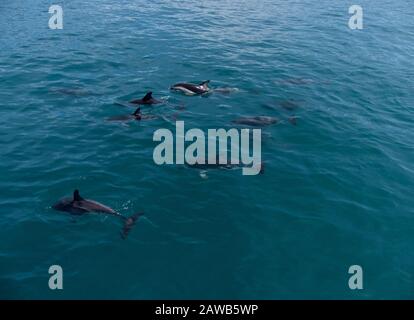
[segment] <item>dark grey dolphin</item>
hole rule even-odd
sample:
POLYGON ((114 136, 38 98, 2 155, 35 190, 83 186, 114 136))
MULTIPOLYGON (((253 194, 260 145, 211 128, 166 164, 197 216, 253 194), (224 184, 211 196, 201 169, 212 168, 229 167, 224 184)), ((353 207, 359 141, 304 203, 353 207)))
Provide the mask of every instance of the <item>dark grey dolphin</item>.
POLYGON ((82 215, 86 213, 90 213, 94 212, 98 213, 102 213, 116 216, 120 218, 124 221, 124 225, 121 234, 121 238, 125 239, 132 227, 139 218, 144 213, 136 213, 129 217, 125 217, 111 208, 93 200, 85 199, 81 197, 78 190, 75 190, 72 198, 64 198, 60 200, 51 207, 54 209, 60 211, 67 212, 73 215, 82 215))
POLYGON ((117 116, 111 117, 106 120, 111 121, 129 121, 134 120, 138 121, 145 120, 150 120, 157 119, 158 117, 154 115, 148 114, 143 114, 141 113, 141 109, 139 106, 135 111, 134 113, 130 114, 117 116))
POLYGON ((202 170, 217 169, 225 169, 229 170, 241 167, 241 165, 239 165, 228 163, 221 164, 219 163, 212 164, 206 163, 204 164, 196 163, 194 164, 185 164, 190 168, 198 169, 202 170))
POLYGON ((80 96, 78 97, 86 96, 92 94, 91 92, 85 89, 77 87, 72 87, 74 88, 54 88, 50 89, 50 92, 57 94, 60 94, 74 96, 80 96))
POLYGON ((237 88, 233 87, 219 87, 221 88, 217 88, 210 90, 214 93, 220 93, 226 95, 238 92, 241 91, 237 88))
POLYGON ((282 101, 279 103, 282 108, 289 111, 293 111, 299 108, 302 102, 302 101, 293 100, 289 99, 291 100, 286 100, 282 101))
POLYGON ((206 80, 208 81, 204 81, 199 84, 187 83, 179 83, 172 85, 170 89, 176 91, 182 92, 186 95, 198 95, 207 93, 211 90, 208 86, 210 80, 206 80))
POLYGON ((130 103, 132 104, 145 105, 159 104, 163 102, 160 100, 158 100, 152 97, 152 92, 148 92, 144 97, 140 99, 136 99, 129 102, 130 103))
MULTIPOLYGON (((215 163, 200 163, 190 164, 186 163, 186 166, 190 168, 197 169, 205 171, 206 170, 220 169, 229 170, 244 168, 246 166, 245 165, 241 163, 237 164, 233 164, 232 165, 231 160, 228 156, 224 162, 225 163, 220 163, 219 158, 217 155, 215 163)), ((262 174, 264 173, 264 164, 262 161, 259 165, 260 170, 259 173, 262 174)))
POLYGON ((297 121, 298 117, 296 116, 292 116, 288 118, 289 123, 295 126, 297 125, 297 121))
POLYGON ((250 117, 241 117, 232 121, 232 123, 245 125, 252 126, 266 126, 277 123, 279 121, 278 119, 274 117, 264 116, 254 116, 250 117))

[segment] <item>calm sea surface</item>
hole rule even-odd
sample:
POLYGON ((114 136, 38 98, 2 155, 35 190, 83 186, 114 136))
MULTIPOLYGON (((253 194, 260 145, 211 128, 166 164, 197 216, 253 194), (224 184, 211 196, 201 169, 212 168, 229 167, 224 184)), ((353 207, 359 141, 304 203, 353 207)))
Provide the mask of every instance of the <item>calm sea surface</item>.
POLYGON ((350 30, 348 8, 352 3, 336 0, 185 1, 99 0, 57 1, 64 9, 64 30, 48 29, 50 0, 15 0, 0 2, 0 298, 113 298, 117 299, 186 298, 260 298, 264 299, 323 298, 357 299, 376 298, 414 298, 414 112, 414 8, 412 0, 357 1, 364 8, 364 30, 350 30), (157 166, 153 161, 153 133, 157 128, 175 128, 163 119, 128 123, 110 122, 105 119, 133 112, 133 108, 118 106, 113 102, 142 97, 148 90, 169 103, 142 111, 185 121, 186 128, 230 128, 232 119, 248 115, 264 115, 280 118, 279 124, 263 128, 262 156, 265 162, 265 175, 243 176, 240 171, 210 170, 204 179, 197 170, 181 166, 157 166), (124 241, 118 236, 122 224, 117 218, 92 215, 75 218, 51 209, 51 205, 77 187, 84 197, 92 198, 128 215, 141 210, 146 213, 124 241), (199 81, 211 78, 211 86, 239 88, 238 92, 190 98, 169 91, 169 85, 179 81, 199 81), (61 265, 64 273, 64 290, 54 292, 48 288, 49 265, 61 265), (350 291, 348 267, 357 264, 364 269, 364 290, 350 291), (296 115, 296 127, 287 120, 296 115))

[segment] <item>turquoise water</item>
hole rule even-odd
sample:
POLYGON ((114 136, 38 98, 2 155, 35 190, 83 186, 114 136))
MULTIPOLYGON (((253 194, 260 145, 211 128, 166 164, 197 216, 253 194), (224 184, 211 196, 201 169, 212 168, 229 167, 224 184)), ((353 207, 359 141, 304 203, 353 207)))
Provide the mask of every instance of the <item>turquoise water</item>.
POLYGON ((64 11, 64 30, 48 29, 50 0, 14 0, 0 3, 0 157, 0 298, 81 298, 150 299, 208 298, 255 299, 328 298, 351 299, 414 298, 414 165, 413 97, 414 79, 414 8, 411 0, 357 1, 364 9, 364 30, 349 30, 347 1, 267 1, 168 1, 120 0, 60 1, 64 11), (213 170, 203 179, 196 170, 180 166, 157 166, 152 160, 154 130, 171 126, 161 119, 128 123, 107 122, 108 117, 130 113, 134 109, 114 105, 114 101, 141 97, 149 90, 168 100, 168 104, 151 108, 151 114, 170 116, 177 113, 187 128, 228 128, 231 121, 239 116, 260 115, 279 117, 280 123, 263 129, 262 155, 266 164, 264 175, 248 177, 237 171, 213 170), (115 217, 85 216, 76 219, 51 209, 53 202, 79 188, 84 197, 95 199, 127 215, 142 210, 146 212, 125 241, 119 238, 120 222, 115 217), (199 81, 211 78, 213 87, 237 87, 239 91, 229 95, 214 94, 207 97, 188 97, 169 92, 169 85, 179 81, 199 81), (63 267, 65 289, 53 291, 48 288, 48 267, 57 263, 63 267), (353 291, 348 288, 348 267, 361 264, 364 272, 364 290, 353 291), (292 115, 298 116, 296 127, 287 122, 292 115))

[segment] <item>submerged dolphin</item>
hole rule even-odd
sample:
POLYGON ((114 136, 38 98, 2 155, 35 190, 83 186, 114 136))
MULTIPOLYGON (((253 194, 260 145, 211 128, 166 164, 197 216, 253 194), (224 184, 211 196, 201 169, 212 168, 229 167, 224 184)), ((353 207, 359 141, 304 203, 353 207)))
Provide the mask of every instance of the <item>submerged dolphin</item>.
POLYGON ((298 117, 296 116, 292 116, 288 118, 289 123, 295 126, 297 125, 297 121, 298 117))
POLYGON ((302 102, 302 101, 293 100, 289 99, 291 100, 286 100, 282 101, 279 103, 282 108, 289 111, 293 111, 299 108, 302 102))
POLYGON ((226 94, 230 94, 235 93, 241 91, 237 88, 233 87, 219 87, 221 88, 217 88, 210 90, 215 93, 220 93, 226 95, 226 94))
POLYGON ((145 120, 150 120, 157 119, 158 117, 154 115, 148 114, 143 114, 141 113, 141 109, 139 106, 135 111, 134 113, 126 115, 123 115, 111 117, 106 120, 111 121, 127 121, 134 120, 138 121, 145 120))
MULTIPOLYGON (((230 170, 243 168, 248 166, 241 163, 237 164, 235 164, 231 163, 231 159, 230 158, 226 158, 223 162, 225 163, 220 163, 220 159, 217 155, 215 163, 209 163, 205 161, 203 161, 207 163, 201 163, 197 162, 193 164, 191 164, 185 163, 188 168, 198 169, 204 171, 212 169, 219 169, 230 170)), ((257 164, 257 168, 259 169, 259 173, 262 174, 264 173, 264 164, 265 163, 261 162, 257 164)))
POLYGON ((266 126, 277 123, 279 121, 278 119, 274 117, 264 116, 255 116, 251 117, 241 117, 232 121, 232 123, 245 125, 254 126, 266 126))
POLYGON ((82 198, 80 195, 78 190, 75 190, 72 198, 64 198, 60 200, 51 207, 54 209, 60 211, 67 212, 73 215, 82 215, 86 213, 90 213, 94 212, 98 213, 102 213, 116 216, 120 218, 124 221, 124 225, 121 232, 121 236, 124 240, 126 238, 129 232, 135 223, 143 213, 136 213, 129 217, 125 217, 111 208, 92 200, 82 198))
POLYGON ((210 80, 206 80, 208 81, 204 81, 199 84, 187 83, 178 83, 173 85, 170 89, 176 91, 182 92, 186 95, 198 95, 207 93, 211 90, 208 86, 210 80))
POLYGON ((82 96, 86 96, 92 94, 91 92, 85 89, 77 87, 72 87, 74 88, 54 88, 50 89, 50 92, 53 93, 67 95, 73 96, 77 96, 81 97, 82 96))
POLYGON ((129 102, 130 103, 132 104, 145 105, 159 104, 163 102, 160 100, 158 100, 152 97, 152 92, 148 92, 144 97, 140 99, 136 99, 129 102))

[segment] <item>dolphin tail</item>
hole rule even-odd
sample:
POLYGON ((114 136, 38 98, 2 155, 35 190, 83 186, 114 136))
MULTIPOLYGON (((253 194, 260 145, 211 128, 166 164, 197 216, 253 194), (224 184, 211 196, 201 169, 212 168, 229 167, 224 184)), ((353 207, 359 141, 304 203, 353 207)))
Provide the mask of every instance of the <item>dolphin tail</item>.
POLYGON ((123 217, 124 221, 124 223, 123 227, 121 231, 121 237, 122 239, 126 239, 133 226, 134 226, 139 217, 143 216, 145 214, 142 212, 138 212, 140 213, 136 213, 128 217, 123 217))

